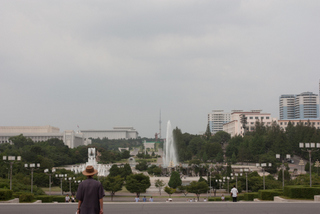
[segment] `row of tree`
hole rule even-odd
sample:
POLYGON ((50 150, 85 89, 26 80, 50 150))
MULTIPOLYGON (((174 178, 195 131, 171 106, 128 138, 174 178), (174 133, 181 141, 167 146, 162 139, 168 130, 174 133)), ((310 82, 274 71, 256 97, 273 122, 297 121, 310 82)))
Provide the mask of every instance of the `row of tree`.
MULTIPOLYGON (((221 162, 225 161, 234 163, 239 162, 270 162, 274 163, 277 162, 275 154, 279 154, 284 158, 286 154, 297 155, 308 159, 308 153, 302 151, 299 147, 299 142, 320 142, 320 129, 316 129, 311 123, 304 124, 299 122, 295 127, 290 121, 285 131, 275 122, 268 126, 261 122, 257 121, 255 125, 254 131, 248 132, 243 136, 238 135, 231 138, 228 133, 221 131, 211 136, 209 125, 204 135, 193 135, 186 133, 182 133, 179 128, 174 129, 173 132, 177 148, 179 161, 182 162, 194 159, 198 159, 204 162, 221 162), (223 158, 225 154, 226 159, 223 158)), ((312 161, 320 158, 320 153, 318 152, 313 154, 312 161)))

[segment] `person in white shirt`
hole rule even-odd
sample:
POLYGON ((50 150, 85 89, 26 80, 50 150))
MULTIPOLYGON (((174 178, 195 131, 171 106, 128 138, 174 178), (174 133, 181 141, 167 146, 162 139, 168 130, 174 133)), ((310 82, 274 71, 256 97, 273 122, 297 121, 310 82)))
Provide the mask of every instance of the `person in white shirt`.
POLYGON ((231 190, 231 195, 233 199, 233 202, 237 202, 237 197, 238 191, 235 186, 235 184, 231 190))
POLYGON ((67 204, 70 200, 70 198, 68 194, 67 194, 65 198, 65 202, 67 202, 67 204))

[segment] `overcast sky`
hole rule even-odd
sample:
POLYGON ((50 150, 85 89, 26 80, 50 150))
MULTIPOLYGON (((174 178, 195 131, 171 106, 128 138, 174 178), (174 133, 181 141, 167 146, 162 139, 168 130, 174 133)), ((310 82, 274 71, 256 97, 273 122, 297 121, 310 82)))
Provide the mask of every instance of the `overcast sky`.
POLYGON ((0 126, 29 126, 48 125, 59 127, 61 131, 83 129, 111 129, 115 126, 133 126, 141 137, 153 137, 159 130, 159 110, 162 114, 162 137, 165 136, 166 124, 168 120, 184 132, 195 134, 205 131, 207 123, 207 114, 216 109, 228 111, 235 109, 251 110, 260 109, 279 118, 279 95, 284 94, 296 94, 307 91, 319 94, 320 64, 320 1, 278 1, 257 1, 170 0, 92 1, 69 0, 57 1, 28 1, 0 0, 0 92, 1 96, 0 126))

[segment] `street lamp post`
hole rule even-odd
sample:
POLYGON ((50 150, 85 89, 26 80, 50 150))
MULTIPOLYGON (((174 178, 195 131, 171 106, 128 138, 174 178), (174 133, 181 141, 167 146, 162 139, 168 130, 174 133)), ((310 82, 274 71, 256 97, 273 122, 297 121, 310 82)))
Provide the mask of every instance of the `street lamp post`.
POLYGON ((25 168, 26 168, 30 167, 31 173, 31 193, 33 193, 33 172, 36 167, 40 168, 38 167, 40 167, 40 163, 34 164, 36 163, 30 163, 32 164, 27 165, 29 164, 25 164, 25 168))
POLYGON ((226 179, 227 181, 227 192, 229 192, 229 183, 230 177, 226 176, 228 177, 223 177, 223 178, 224 183, 226 179))
POLYGON ((309 165, 310 181, 310 187, 312 187, 312 182, 311 165, 311 153, 320 150, 315 148, 320 148, 320 143, 304 143, 300 142, 299 144, 299 148, 303 151, 305 151, 309 153, 309 165))
POLYGON ((272 165, 272 163, 267 163, 269 164, 265 163, 260 163, 262 164, 257 163, 256 166, 259 167, 260 165, 263 171, 263 188, 265 191, 265 169, 264 168, 268 166, 269 167, 273 166, 272 165))
POLYGON ((44 172, 45 174, 49 175, 49 193, 51 196, 51 185, 52 181, 51 183, 51 177, 55 172, 56 171, 54 168, 51 170, 51 174, 49 170, 50 169, 45 169, 44 172))
POLYGON ((243 169, 240 169, 240 172, 245 172, 246 178, 246 192, 248 192, 248 184, 247 175, 249 171, 249 169, 247 168, 243 169))
MULTIPOLYGON (((284 159, 282 158, 282 166, 281 164, 282 172, 282 184, 284 190, 284 159)), ((286 154, 286 159, 290 159, 291 157, 291 155, 290 154, 286 154)), ((280 154, 276 154, 276 158, 279 159, 281 159, 281 158, 280 154)))
POLYGON ((64 176, 66 179, 67 175, 68 174, 57 174, 54 176, 60 179, 61 194, 62 196, 63 194, 62 183, 64 176))
POLYGON ((12 190, 12 172, 13 164, 15 160, 20 161, 21 161, 21 156, 3 156, 3 159, 4 161, 8 160, 10 164, 10 190, 12 190))
MULTIPOLYGON (((71 184, 72 180, 75 180, 75 177, 69 177, 68 180, 69 181, 69 185, 70 195, 72 194, 71 188, 71 184)), ((67 180, 67 178, 64 179, 67 180)))
POLYGON ((237 185, 237 181, 238 173, 233 173, 235 174, 231 173, 230 175, 233 176, 235 176, 236 180, 236 188, 238 188, 237 185))

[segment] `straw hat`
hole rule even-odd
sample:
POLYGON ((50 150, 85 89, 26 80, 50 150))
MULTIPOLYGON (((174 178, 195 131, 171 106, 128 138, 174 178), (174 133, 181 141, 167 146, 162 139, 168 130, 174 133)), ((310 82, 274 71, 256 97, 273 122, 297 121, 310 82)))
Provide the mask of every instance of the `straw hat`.
POLYGON ((92 176, 98 173, 98 171, 93 168, 95 167, 91 166, 87 166, 85 171, 81 172, 84 174, 82 175, 88 176, 92 176))

